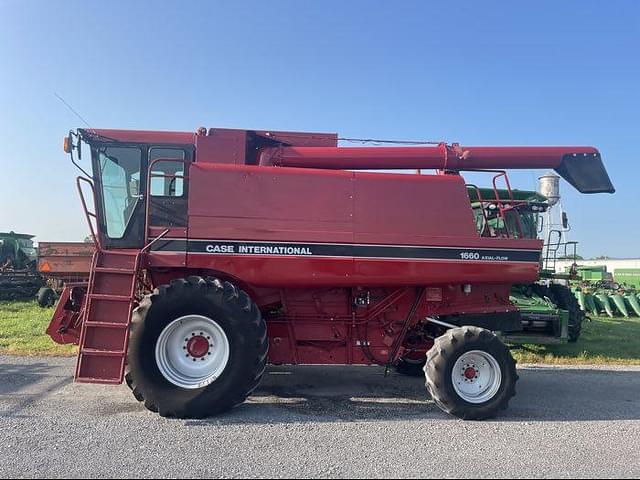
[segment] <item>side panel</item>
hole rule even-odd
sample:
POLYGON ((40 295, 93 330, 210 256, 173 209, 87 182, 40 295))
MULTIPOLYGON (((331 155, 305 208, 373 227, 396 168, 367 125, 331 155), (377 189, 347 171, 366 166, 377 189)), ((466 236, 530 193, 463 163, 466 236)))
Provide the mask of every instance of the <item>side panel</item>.
POLYGON ((39 242, 38 247, 38 270, 44 275, 48 277, 64 277, 75 276, 88 277, 95 248, 93 243, 77 242, 39 242))
POLYGON ((329 172, 319 175, 311 174, 309 170, 194 163, 191 169, 191 191, 189 205, 189 238, 216 239, 296 241, 327 240, 345 242, 353 242, 353 172, 329 172))
POLYGON ((367 244, 371 243, 416 245, 429 245, 437 238, 440 245, 454 245, 462 239, 472 239, 478 236, 464 180, 459 175, 418 175, 380 174, 359 172, 355 174, 354 203, 354 242, 367 244))
POLYGON ((224 272, 251 285, 267 287, 378 285, 422 285, 452 283, 530 282, 537 279, 541 242, 536 240, 510 240, 480 237, 477 233, 463 179, 455 175, 429 176, 384 174, 271 167, 261 167, 194 163, 190 173, 190 184, 188 242, 183 239, 159 243, 154 250, 153 257, 188 250, 187 267, 224 272))

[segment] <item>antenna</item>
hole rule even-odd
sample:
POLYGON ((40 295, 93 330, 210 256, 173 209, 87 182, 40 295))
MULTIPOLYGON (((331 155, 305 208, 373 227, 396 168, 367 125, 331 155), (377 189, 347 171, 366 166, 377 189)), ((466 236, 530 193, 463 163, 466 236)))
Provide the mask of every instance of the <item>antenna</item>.
POLYGON ((58 94, 55 91, 54 94, 64 105, 82 121, 85 125, 91 129, 93 129, 89 123, 68 103, 58 94))
MULTIPOLYGON (((93 127, 70 105, 58 94, 55 92, 53 92, 56 97, 90 129, 93 130, 93 127)), ((72 164, 82 172, 88 178, 92 179, 93 177, 88 173, 74 160, 73 155, 73 148, 78 148, 78 155, 80 155, 81 140, 78 136, 78 143, 76 147, 71 147, 70 155, 72 164)), ((71 137, 71 131, 70 134, 71 137)))

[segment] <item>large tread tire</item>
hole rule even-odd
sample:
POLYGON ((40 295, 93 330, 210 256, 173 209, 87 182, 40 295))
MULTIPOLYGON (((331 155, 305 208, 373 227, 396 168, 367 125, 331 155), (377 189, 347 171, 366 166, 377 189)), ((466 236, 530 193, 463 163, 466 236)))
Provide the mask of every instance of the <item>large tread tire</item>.
POLYGON ((222 413, 244 402, 259 384, 266 367, 268 344, 266 325, 257 306, 246 293, 228 282, 215 279, 192 276, 185 279, 178 279, 156 289, 153 294, 147 295, 133 312, 128 353, 128 364, 125 379, 135 398, 144 404, 146 408, 164 417, 187 418, 204 418, 222 413), (188 314, 204 315, 215 319, 229 339, 230 355, 228 363, 220 377, 209 385, 196 389, 181 388, 168 381, 158 369, 155 356, 155 348, 158 337, 165 327, 175 319, 188 314))
POLYGON ((480 420, 492 417, 501 411, 506 409, 511 398, 515 396, 516 392, 515 388, 518 377, 516 369, 516 363, 508 349, 495 334, 482 328, 466 326, 449 330, 443 335, 437 338, 434 345, 427 354, 427 361, 424 369, 427 389, 437 406, 445 412, 449 414, 465 420, 480 420), (452 371, 457 360, 465 353, 474 350, 479 350, 491 354, 499 364, 501 371, 501 384, 495 395, 484 403, 476 404, 467 402, 457 394, 453 386, 452 371))
POLYGON ((50 307, 54 305, 56 300, 56 293, 52 288, 48 287, 41 287, 37 293, 36 297, 38 305, 42 308, 46 308, 50 307))
POLYGON ((581 334, 582 326, 585 316, 585 312, 581 310, 580 306, 575 296, 568 287, 558 284, 551 284, 549 288, 557 305, 561 308, 569 312, 568 329, 568 340, 571 344, 577 342, 581 334))
POLYGON ((579 338, 581 333, 582 325, 586 315, 582 310, 577 299, 568 287, 560 284, 552 284, 548 286, 537 284, 533 284, 533 292, 542 297, 548 297, 559 309, 567 310, 569 314, 568 327, 568 341, 574 344, 579 338))

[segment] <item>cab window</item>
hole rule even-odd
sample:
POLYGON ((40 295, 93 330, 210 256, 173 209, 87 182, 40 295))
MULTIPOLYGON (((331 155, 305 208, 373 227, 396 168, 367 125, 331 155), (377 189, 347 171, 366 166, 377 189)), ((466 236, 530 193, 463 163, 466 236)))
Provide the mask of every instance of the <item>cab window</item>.
POLYGON ((182 149, 161 147, 155 147, 150 149, 149 154, 149 164, 158 159, 151 168, 150 189, 151 196, 162 197, 182 197, 184 194, 184 163, 185 153, 182 149))
POLYGON ((115 240, 123 237, 136 205, 140 200, 139 190, 138 186, 139 182, 141 165, 141 149, 133 147, 106 147, 98 150, 98 155, 102 195, 102 203, 107 236, 115 240))

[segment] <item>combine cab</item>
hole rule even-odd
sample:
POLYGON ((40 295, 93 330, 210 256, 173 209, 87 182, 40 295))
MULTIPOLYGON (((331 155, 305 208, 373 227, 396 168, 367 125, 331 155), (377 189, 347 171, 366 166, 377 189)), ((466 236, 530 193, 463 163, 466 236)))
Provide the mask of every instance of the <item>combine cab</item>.
POLYGON ((553 168, 582 193, 614 192, 597 150, 590 147, 464 147, 456 145, 373 147, 339 147, 337 134, 201 129, 196 133, 104 130, 78 130, 65 140, 66 151, 73 157, 83 143, 89 146, 94 175, 77 180, 96 245, 88 288, 65 288, 48 331, 56 342, 80 344, 75 381, 119 385, 125 378, 136 399, 161 415, 192 418, 217 414, 243 402, 258 384, 267 364, 379 364, 409 374, 424 373, 430 395, 445 412, 466 419, 488 418, 505 407, 515 394, 516 368, 509 350, 500 338, 539 336, 570 339, 574 312, 566 300, 572 294, 564 287, 540 282, 543 243, 536 235, 535 215, 545 208, 545 199, 511 190, 505 168, 553 168), (494 188, 484 189, 466 185, 462 173, 483 171, 492 178, 494 188), (435 169, 434 175, 402 175, 368 170, 435 169), (95 202, 84 201, 89 191, 95 202))

